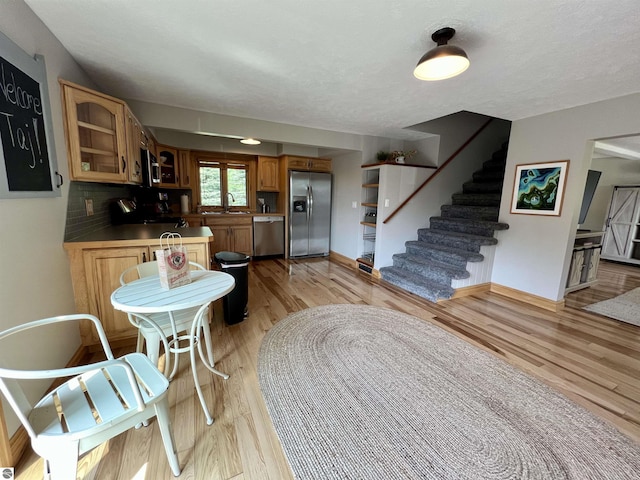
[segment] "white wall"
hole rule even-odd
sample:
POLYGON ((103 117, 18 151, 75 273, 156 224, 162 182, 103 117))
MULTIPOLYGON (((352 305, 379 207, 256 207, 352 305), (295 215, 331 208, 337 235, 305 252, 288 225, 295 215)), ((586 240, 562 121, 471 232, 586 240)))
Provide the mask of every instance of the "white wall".
POLYGON ((125 100, 142 124, 153 129, 158 128, 210 135, 233 135, 239 137, 250 137, 273 143, 292 144, 291 151, 295 150, 293 145, 312 146, 323 148, 335 148, 355 151, 360 149, 361 143, 361 135, 317 129, 224 115, 156 104, 134 100, 125 100))
POLYGON ((510 225, 510 229, 501 235, 501 246, 496 252, 492 282, 555 301, 562 299, 570 260, 570 253, 574 239, 587 172, 591 165, 591 150, 587 143, 594 139, 640 133, 640 93, 564 110, 517 121, 512 125, 500 218, 510 225), (526 164, 570 159, 570 163, 561 215, 557 217, 510 214, 510 203, 516 164, 526 164))
MULTIPOLYGON (((58 77, 81 83, 91 85, 86 76, 58 41, 22 1, 0 2, 0 30, 29 55, 42 54, 45 59, 54 133, 55 148, 59 170, 65 180, 61 197, 41 199, 0 199, 0 224, 4 225, 0 233, 0 264, 2 268, 0 279, 0 303, 2 310, 0 317, 0 330, 22 323, 54 315, 74 313, 75 309, 68 260, 62 246, 68 195, 69 179, 58 77)), ((35 365, 42 367, 48 365, 64 366, 80 345, 79 331, 76 326, 56 328, 53 337, 34 336, 28 347, 35 365), (53 349, 54 341, 62 347, 53 349)), ((10 436, 19 425, 7 404, 3 404, 10 436)), ((4 350, 0 354, 11 356, 11 352, 4 350)), ((34 388, 35 394, 44 387, 34 388)))
POLYGON ((426 225, 425 209, 420 200, 426 191, 422 192, 408 204, 392 219, 387 223, 383 223, 394 210, 398 207, 429 177, 435 172, 435 168, 401 167, 390 164, 381 166, 377 215, 379 216, 376 228, 376 242, 374 268, 378 269, 392 264, 392 256, 397 253, 403 253, 405 249, 404 245, 406 241, 417 240, 417 229, 426 225))
POLYGON ((331 251, 338 253, 349 258, 354 259, 358 257, 361 244, 360 233, 360 211, 361 174, 362 152, 354 152, 333 157, 332 163, 333 173, 331 235, 331 251), (355 201, 356 208, 352 208, 355 201))

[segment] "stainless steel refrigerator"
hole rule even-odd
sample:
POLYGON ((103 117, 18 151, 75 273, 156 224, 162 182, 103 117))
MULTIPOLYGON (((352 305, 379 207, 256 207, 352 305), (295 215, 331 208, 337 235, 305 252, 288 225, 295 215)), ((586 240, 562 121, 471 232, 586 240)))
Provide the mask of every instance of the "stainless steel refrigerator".
POLYGON ((329 255, 330 235, 331 199, 332 178, 330 173, 305 172, 291 171, 289 175, 289 257, 324 256, 329 255))

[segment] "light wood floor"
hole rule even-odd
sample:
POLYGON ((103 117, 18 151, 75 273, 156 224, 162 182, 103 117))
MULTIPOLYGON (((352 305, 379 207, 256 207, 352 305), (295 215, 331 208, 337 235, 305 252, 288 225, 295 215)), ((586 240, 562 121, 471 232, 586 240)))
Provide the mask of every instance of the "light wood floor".
MULTIPOLYGON (((598 285, 569 295, 564 310, 556 314, 491 293, 486 293, 436 304, 374 282, 366 275, 324 259, 290 261, 280 260, 254 261, 250 267, 250 315, 243 323, 225 327, 218 304, 212 332, 217 354, 217 367, 231 375, 228 381, 201 371, 200 378, 215 420, 213 426, 207 426, 195 394, 187 357, 183 357, 181 371, 170 387, 174 434, 183 471, 180 479, 288 479, 292 477, 262 399, 256 375, 257 352, 262 338, 274 324, 292 312, 318 305, 348 303, 384 306, 408 313, 440 326, 537 377, 616 426, 621 431, 640 443, 640 328, 583 311, 581 306, 612 297, 640 286, 640 268, 601 262, 598 285)), ((87 454, 80 462, 81 479, 150 479, 171 478, 156 423, 149 427, 130 431, 87 454)), ((41 478, 42 462, 30 450, 18 465, 16 477, 23 480, 41 478)))

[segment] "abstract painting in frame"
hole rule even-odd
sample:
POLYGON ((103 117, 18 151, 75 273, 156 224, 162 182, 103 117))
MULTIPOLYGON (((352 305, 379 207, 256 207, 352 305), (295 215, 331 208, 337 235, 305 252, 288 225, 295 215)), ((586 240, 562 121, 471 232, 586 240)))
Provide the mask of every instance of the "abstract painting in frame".
POLYGON ((567 160, 543 163, 516 165, 515 177, 511 209, 511 213, 537 215, 560 216, 569 163, 567 160))

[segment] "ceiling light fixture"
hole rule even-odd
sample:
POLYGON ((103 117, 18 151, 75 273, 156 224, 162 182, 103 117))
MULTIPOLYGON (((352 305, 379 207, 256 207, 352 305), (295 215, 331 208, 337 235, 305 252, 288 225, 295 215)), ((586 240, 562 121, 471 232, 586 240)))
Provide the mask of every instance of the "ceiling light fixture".
POLYGON ((242 143, 248 145, 257 145, 261 144, 261 141, 251 138, 245 138, 239 141, 242 143))
POLYGON ((455 29, 449 27, 445 27, 434 32, 431 37, 433 41, 437 43, 437 47, 430 50, 422 57, 414 70, 414 76, 421 80, 432 81, 445 79, 453 77, 465 71, 469 67, 470 63, 466 53, 460 48, 446 43, 455 35, 455 29))

